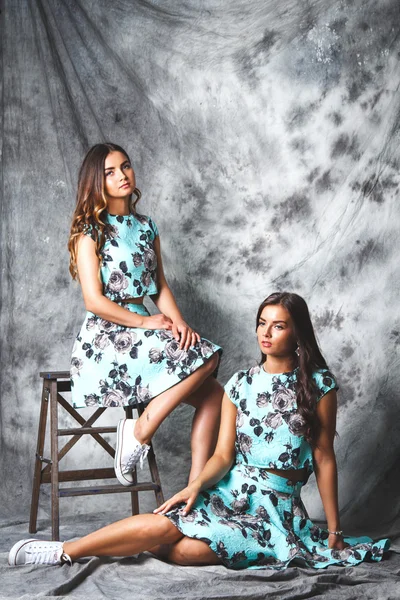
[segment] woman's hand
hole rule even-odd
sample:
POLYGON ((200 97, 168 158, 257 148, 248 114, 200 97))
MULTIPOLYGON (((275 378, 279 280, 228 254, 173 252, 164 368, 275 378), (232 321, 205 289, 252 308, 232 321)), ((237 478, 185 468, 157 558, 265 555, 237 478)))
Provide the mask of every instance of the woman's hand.
POLYGON ((160 507, 156 508, 153 512, 157 514, 164 514, 171 510, 174 506, 183 502, 187 504, 182 513, 182 515, 187 515, 190 511, 197 498, 200 491, 200 485, 193 482, 181 491, 176 494, 171 498, 163 503, 160 507))
POLYGON ((343 550, 349 546, 349 544, 345 543, 342 537, 342 536, 331 534, 329 534, 328 541, 328 548, 331 549, 343 550))
POLYGON ((172 325, 172 332, 176 341, 179 341, 180 348, 186 351, 192 346, 194 346, 200 339, 199 334, 194 331, 185 321, 182 320, 178 321, 174 321, 172 325))
POLYGON ((159 313, 154 315, 143 318, 143 322, 142 329, 153 330, 162 329, 167 330, 171 330, 173 326, 173 323, 171 319, 162 313, 159 313))

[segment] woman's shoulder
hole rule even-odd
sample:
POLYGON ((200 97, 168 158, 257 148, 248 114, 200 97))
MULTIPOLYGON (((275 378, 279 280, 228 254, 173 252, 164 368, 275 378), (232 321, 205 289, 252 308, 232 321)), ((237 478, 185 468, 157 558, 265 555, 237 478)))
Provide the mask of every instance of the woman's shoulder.
POLYGON ((136 220, 142 225, 146 226, 150 229, 152 230, 155 235, 158 235, 158 229, 154 221, 150 216, 139 213, 136 213, 135 216, 136 220))
POLYGON ((336 378, 332 371, 327 367, 320 367, 322 368, 318 368, 314 369, 312 375, 314 379, 320 380, 320 379, 324 380, 325 379, 327 383, 328 381, 329 380, 336 381, 336 378))
POLYGON ((250 368, 240 370, 234 373, 228 381, 225 386, 225 392, 232 402, 238 407, 241 395, 246 396, 249 392, 248 386, 252 385, 254 376, 256 376, 260 371, 261 367, 257 365, 250 368))
POLYGON ((261 367, 257 365, 250 368, 240 370, 234 373, 228 381, 225 387, 232 385, 236 385, 240 384, 245 383, 251 384, 255 375, 259 374, 261 367))
POLYGON ((319 391, 318 395, 318 399, 322 398, 325 394, 332 390, 338 390, 339 388, 335 375, 331 371, 328 367, 323 367, 314 370, 312 374, 313 379, 319 391))
POLYGON ((224 388, 225 393, 227 396, 237 408, 239 404, 240 388, 240 382, 243 378, 245 374, 245 370, 240 370, 242 371, 235 372, 230 378, 225 385, 224 388))
POLYGON ((90 237, 93 241, 96 241, 98 234, 99 226, 88 223, 85 223, 82 228, 81 235, 82 236, 90 237))

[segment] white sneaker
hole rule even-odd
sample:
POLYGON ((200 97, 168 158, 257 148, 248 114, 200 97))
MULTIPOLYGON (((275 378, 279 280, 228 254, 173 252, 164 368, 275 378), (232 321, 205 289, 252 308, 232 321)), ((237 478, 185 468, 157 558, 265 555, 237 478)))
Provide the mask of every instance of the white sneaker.
POLYGON ((133 484, 132 472, 138 462, 143 469, 143 462, 150 450, 150 446, 140 443, 134 436, 134 431, 136 420, 132 419, 122 419, 118 422, 117 431, 117 435, 116 450, 114 462, 114 467, 117 478, 122 485, 129 486, 133 484))
POLYGON ((18 542, 13 546, 9 553, 8 562, 9 566, 15 566, 32 564, 55 565, 60 565, 67 562, 72 566, 72 560, 67 554, 63 552, 63 543, 58 541, 45 541, 33 539, 25 539, 18 542))

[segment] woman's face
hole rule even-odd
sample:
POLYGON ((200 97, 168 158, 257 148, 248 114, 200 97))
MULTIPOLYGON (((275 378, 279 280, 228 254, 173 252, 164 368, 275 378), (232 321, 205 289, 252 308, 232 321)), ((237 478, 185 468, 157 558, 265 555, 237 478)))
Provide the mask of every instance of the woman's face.
POLYGON ((134 172, 129 160, 123 153, 116 151, 109 153, 105 160, 104 170, 105 192, 108 199, 122 199, 132 194, 136 184, 134 172))
POLYGON ((282 358, 292 356, 297 345, 294 333, 294 327, 292 319, 287 309, 280 305, 267 305, 261 313, 257 327, 257 336, 259 345, 262 353, 267 356, 272 356, 282 358))

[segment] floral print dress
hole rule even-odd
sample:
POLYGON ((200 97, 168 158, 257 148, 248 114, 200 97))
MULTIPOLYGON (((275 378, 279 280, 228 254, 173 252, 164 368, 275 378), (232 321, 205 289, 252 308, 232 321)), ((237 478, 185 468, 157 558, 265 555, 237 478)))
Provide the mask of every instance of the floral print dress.
MULTIPOLYGON (((200 493, 192 510, 183 516, 183 506, 178 506, 165 515, 186 536, 204 541, 220 558, 225 566, 234 569, 250 568, 255 569, 268 567, 278 570, 286 568, 290 562, 296 559, 314 568, 323 568, 333 564, 354 565, 368 558, 380 560, 384 551, 389 548, 390 543, 387 538, 374 543, 369 537, 344 539, 350 546, 342 551, 328 548, 328 532, 311 522, 300 496, 300 491, 305 482, 293 483, 281 476, 271 473, 266 469, 305 469, 308 477, 313 469, 312 449, 302 434, 304 422, 297 409, 296 398, 297 369, 291 372, 279 374, 269 374, 261 366, 234 374, 225 387, 226 393, 237 409, 235 450, 236 458, 235 464, 222 480, 210 488, 200 493)), ((313 372, 318 401, 331 389, 338 389, 334 376, 326 368, 313 372)))
MULTIPOLYGON (((98 406, 110 407, 134 405, 138 403, 148 403, 151 399, 183 380, 201 366, 216 352, 223 352, 220 347, 203 338, 187 351, 180 349, 170 330, 150 330, 126 327, 103 319, 88 311, 73 348, 70 369, 73 407, 98 406)), ((159 232, 152 218, 142 215, 117 216, 106 213, 105 221, 108 226, 105 243, 101 253, 102 261, 100 267, 104 295, 118 304, 125 299, 157 294, 157 258, 154 248, 154 241, 159 232)), ((142 305, 123 303, 124 309, 149 317, 147 309, 142 305)), ((87 228, 85 234, 94 237, 92 228, 87 228)))

